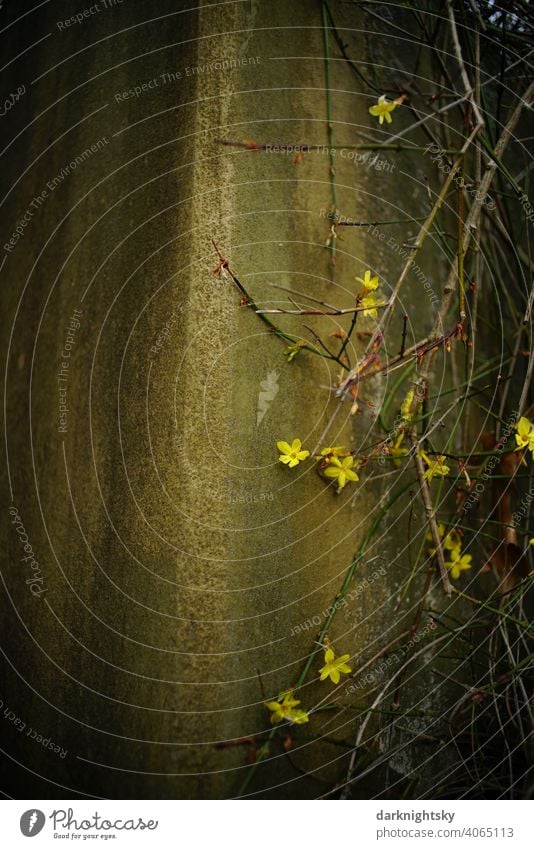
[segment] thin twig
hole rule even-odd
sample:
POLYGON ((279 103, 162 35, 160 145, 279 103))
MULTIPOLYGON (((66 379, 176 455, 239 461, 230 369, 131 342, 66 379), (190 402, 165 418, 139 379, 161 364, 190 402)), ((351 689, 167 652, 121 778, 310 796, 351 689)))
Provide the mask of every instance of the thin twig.
POLYGON ((404 358, 407 332, 407 327, 408 315, 404 313, 403 320, 403 326, 402 335, 401 346, 399 354, 399 358, 402 359, 404 358))
MULTIPOLYGON (((483 269, 481 259, 480 244, 476 244, 475 251, 474 290, 471 301, 469 343, 466 350, 466 378, 470 387, 471 381, 471 376, 474 372, 475 364, 477 339, 479 294, 481 290, 483 269)), ((479 28, 477 23, 475 38, 475 87, 474 98, 480 109, 481 76, 480 71, 480 37, 479 28)), ((478 192, 480 186, 482 170, 482 158, 480 145, 477 145, 475 151, 475 184, 478 192)), ((463 443, 467 444, 470 427, 471 406, 467 405, 463 426, 463 443)))
MULTIPOLYGON (((354 768, 358 748, 361 744, 366 727, 376 707, 383 699, 388 690, 396 679, 401 676, 409 664, 428 651, 429 646, 423 646, 403 663, 400 668, 393 672, 391 677, 386 683, 371 705, 367 710, 367 715, 360 727, 357 734, 353 751, 348 765, 346 781, 336 789, 346 788, 339 798, 347 798, 354 768)), ((443 642, 447 639, 451 639, 451 634, 447 633, 438 637, 433 641, 433 645, 443 642)), ((460 631, 468 627, 468 624, 460 627, 456 630, 460 631)), ((389 751, 387 757, 392 756, 389 751)))
POLYGON ((438 529, 435 512, 428 482, 425 476, 425 472, 423 462, 417 447, 417 439, 412 435, 412 443, 414 450, 414 462, 417 474, 422 499, 432 536, 441 579, 446 596, 450 597, 452 590, 452 586, 449 579, 448 572, 445 562, 441 540, 438 529))
MULTIPOLYGON (((468 249, 473 235, 478 229, 483 201, 488 192, 498 164, 493 159, 488 165, 481 182, 480 187, 465 222, 462 243, 462 249, 465 253, 468 249)), ((457 267, 453 266, 450 271, 444 288, 443 295, 430 336, 431 340, 439 338, 450 307, 455 289, 454 283, 457 272, 457 267)), ((530 84, 524 96, 520 101, 503 130, 495 148, 496 157, 500 158, 506 149, 525 105, 529 105, 534 94, 534 83, 530 84)), ((428 357, 423 363, 417 382, 417 389, 414 398, 422 397, 426 394, 431 362, 428 357)), ((480 129, 477 125, 469 136, 468 143, 480 129)), ((462 156, 466 148, 467 142, 462 149, 462 156)))
MULTIPOLYGON (((334 308, 330 310, 318 310, 309 308, 290 310, 280 308, 268 309, 255 309, 257 315, 274 315, 278 314, 293 315, 308 315, 331 316, 341 316, 361 312, 371 308, 362 304, 351 308, 334 308)), ((373 309, 378 309, 385 308, 390 304, 388 302, 381 304, 373 304, 373 309)))
MULTIPOLYGON (((271 333, 288 342, 294 343, 299 341, 299 337, 287 334, 275 324, 262 311, 258 310, 257 306, 241 282, 230 267, 228 260, 222 254, 214 240, 212 238, 212 243, 216 251, 219 258, 219 264, 214 273, 222 277, 229 277, 232 281, 240 293, 242 297, 243 304, 252 309, 258 316, 268 327, 271 333)), ((323 357, 327 357, 315 346, 306 340, 305 344, 301 345, 302 349, 306 350, 323 357)), ((328 358, 336 362, 348 371, 347 365, 342 362, 334 355, 330 355, 328 358)))
MULTIPOLYGON (((452 182, 461 165, 464 153, 480 128, 476 127, 464 144, 457 159, 453 165, 431 210, 420 230, 414 245, 390 296, 388 305, 370 340, 367 351, 375 343, 378 337, 384 333, 400 290, 408 275, 417 254, 424 242, 432 224, 443 203, 452 182)), ((351 382, 353 373, 357 373, 360 364, 357 364, 338 390, 338 396, 342 397, 351 382)))
POLYGON ((466 97, 470 102, 476 117, 476 122, 479 127, 484 126, 484 121, 476 100, 474 96, 474 91, 468 76, 462 54, 461 47, 458 36, 453 4, 452 0, 448 0, 448 12, 452 38, 456 56, 458 62, 463 83, 466 97))
POLYGON ((268 284, 270 287, 275 288, 296 296, 301 297, 325 307, 328 309, 337 310, 337 307, 323 300, 313 297, 307 293, 303 293, 288 287, 283 286, 279 284, 268 284))
POLYGON ((418 438, 415 443, 415 447, 418 449, 443 422, 446 417, 461 403, 465 402, 469 396, 464 394, 454 400, 439 418, 433 424, 433 425, 418 438))
POLYGON ((310 332, 317 342, 323 349, 332 359, 336 359, 336 355, 333 354, 322 340, 321 338, 312 328, 305 324, 302 325, 310 332))

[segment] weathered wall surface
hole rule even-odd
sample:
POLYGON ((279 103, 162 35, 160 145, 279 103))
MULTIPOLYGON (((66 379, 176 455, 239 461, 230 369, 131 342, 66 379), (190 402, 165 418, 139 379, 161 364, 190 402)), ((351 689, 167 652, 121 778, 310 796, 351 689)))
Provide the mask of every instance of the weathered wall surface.
MULTIPOLYGON (((213 238, 256 300, 266 306, 288 302, 270 283, 282 284, 341 305, 350 305, 356 277, 370 264, 392 284, 400 267, 398 253, 364 228, 345 228, 332 273, 325 244, 329 226, 323 211, 331 206, 328 156, 311 152, 297 165, 292 157, 219 146, 216 138, 327 143, 321 4, 276 2, 206 5, 194 13, 175 3, 117 5, 65 30, 56 24, 73 13, 68 3, 54 2, 12 27, 11 57, 41 35, 52 35, 31 49, 32 64, 16 58, 7 75, 6 89, 25 78, 28 91, 12 113, 3 176, 3 245, 28 209, 32 212, 21 236, 2 256, 2 345, 7 358, 7 472, 3 518, 8 554, 3 576, 5 675, 0 698, 24 723, 68 752, 63 756, 46 749, 8 722, 4 723, 6 757, 19 785, 42 797, 71 795, 216 798, 237 793, 246 762, 243 748, 216 748, 214 743, 260 732, 268 723, 258 674, 269 697, 296 681, 315 634, 295 627, 328 608, 388 486, 388 477, 337 498, 308 463, 291 472, 277 463, 276 440, 297 437, 312 451, 334 410, 330 387, 337 374, 320 358, 304 353, 288 366, 281 341, 268 334, 229 282, 216 278, 213 238), (16 508, 40 567, 42 595, 33 595, 10 505, 16 508), (258 401, 269 372, 278 388, 258 423, 258 401), (98 149, 62 178, 71 161, 93 145, 98 149), (239 59, 239 67, 220 71, 209 63, 239 59), (74 314, 79 324, 68 339, 69 321, 74 314), (137 95, 124 92, 154 81, 137 95), (60 422, 60 400, 69 408, 60 422)), ((337 206, 345 214, 372 221, 421 215, 425 195, 409 160, 384 156, 383 166, 337 159, 337 206)), ((338 616, 330 635, 340 650, 359 656, 393 636, 392 596, 406 568, 394 561, 409 535, 402 522, 372 550, 388 572, 338 616)), ((369 130, 368 104, 346 64, 332 62, 335 142, 340 145, 361 142, 369 130)), ((330 431, 329 443, 363 446, 387 384, 369 383, 358 417, 343 408, 330 431)), ((256 789, 281 784, 275 795, 312 796, 327 786, 303 776, 280 754, 260 769, 256 789)), ((317 776, 333 783, 341 775, 340 746, 310 742, 293 755, 301 770, 322 767, 317 776)), ((406 309, 421 305, 416 334, 428 329, 433 315, 416 279, 409 285, 406 309)), ((354 721, 350 712, 327 724, 329 736, 351 739, 354 721)), ((302 689, 303 704, 311 705, 326 693, 314 683, 302 689)), ((358 29, 347 35, 352 53, 369 51, 358 29)), ((284 329, 310 338, 300 319, 284 318, 284 329)), ((394 226, 387 231, 401 244, 408 235, 394 226)))

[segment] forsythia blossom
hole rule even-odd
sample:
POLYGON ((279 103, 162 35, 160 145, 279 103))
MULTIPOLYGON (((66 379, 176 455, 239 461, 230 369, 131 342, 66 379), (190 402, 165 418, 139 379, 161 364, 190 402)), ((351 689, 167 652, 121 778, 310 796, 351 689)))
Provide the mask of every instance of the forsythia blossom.
POLYGON ((285 720, 298 725, 309 722, 309 717, 305 710, 296 708, 300 704, 300 700, 294 698, 292 689, 279 694, 277 701, 265 702, 265 706, 271 711, 271 725, 285 720))
POLYGON ((411 409, 415 394, 415 389, 410 389, 401 405, 401 417, 403 422, 408 423, 413 418, 413 414, 411 411, 411 409))
POLYGON ((371 292, 363 297, 361 300, 361 305, 366 308, 363 311, 363 317, 371 317, 376 319, 378 315, 376 307, 384 305, 382 301, 378 298, 371 292))
POLYGON ((357 305, 364 306, 362 313, 364 317, 368 317, 377 318, 377 311, 376 307, 384 305, 382 301, 376 297, 373 293, 378 288, 379 280, 377 275, 373 276, 371 270, 367 269, 364 273, 364 277, 355 277, 356 281, 362 285, 365 290, 357 298, 357 305))
POLYGON ((395 101, 387 101, 385 94, 379 97, 377 104, 370 107, 368 112, 372 115, 379 118, 379 124, 382 125, 385 119, 387 123, 392 123, 391 113, 399 104, 395 101))
MULTIPOLYGON (((445 524, 441 522, 437 524, 438 533, 443 549, 452 552, 457 550, 458 554, 461 550, 461 538, 457 530, 453 528, 449 531, 447 531, 445 524)), ((429 531, 426 536, 427 541, 433 542, 432 533, 429 531)), ((430 548, 429 553, 434 556, 436 549, 435 548, 430 548)))
POLYGON ((378 289, 379 280, 377 275, 371 277, 371 270, 367 269, 365 272, 363 278, 357 277, 355 278, 365 289, 370 291, 378 289))
MULTIPOLYGON (((462 554, 461 548, 462 544, 460 535, 454 527, 448 531, 445 525, 440 522, 437 526, 439 537, 447 559, 445 565, 454 580, 458 579, 461 573, 472 568, 471 560, 472 556, 468 554, 462 554)), ((426 535, 426 539, 432 542, 433 538, 430 532, 426 535)), ((430 555, 434 555, 436 550, 434 547, 428 549, 430 555)))
POLYGON ((340 460, 337 456, 330 455, 329 464, 322 472, 326 477, 336 479, 338 486, 337 491, 339 494, 348 481, 356 482, 360 479, 353 469, 354 463, 354 459, 351 455, 340 460))
POLYGON ((322 457, 329 457, 331 456, 336 457, 345 456, 347 453, 344 446, 334 446, 332 447, 326 447, 321 450, 320 455, 322 457))
POLYGON ((419 453, 421 457, 427 465, 428 467, 424 474, 424 478, 430 482, 434 476, 443 477, 450 473, 450 468, 445 463, 446 458, 445 455, 437 455, 435 459, 431 460, 425 452, 421 450, 419 453))
POLYGON ((346 663, 350 658, 350 654, 344 654, 336 659, 333 648, 329 647, 325 649, 324 657, 325 663, 323 667, 319 670, 320 674, 320 680, 323 681, 329 677, 334 684, 338 684, 340 680, 341 674, 349 674, 352 670, 350 666, 346 663))
POLYGON ((517 432, 515 437, 516 439, 517 446, 515 450, 521 450, 522 448, 526 448, 531 451, 534 458, 534 425, 525 417, 521 417, 519 421, 515 427, 517 432))
POLYGON ((466 554, 462 555, 460 549, 456 549, 450 552, 450 562, 446 562, 446 566, 450 572, 452 578, 457 579, 462 571, 470 570, 472 567, 471 561, 473 556, 466 554))
POLYGON ((291 468, 295 466, 309 456, 310 452, 306 450, 301 450, 301 440, 295 438, 290 446, 286 441, 277 441, 277 447, 280 453, 279 461, 287 465, 291 468))

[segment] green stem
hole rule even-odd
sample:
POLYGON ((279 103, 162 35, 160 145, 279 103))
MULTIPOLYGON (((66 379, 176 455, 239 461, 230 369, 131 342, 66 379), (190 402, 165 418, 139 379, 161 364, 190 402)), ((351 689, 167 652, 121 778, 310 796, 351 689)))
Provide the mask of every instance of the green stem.
POLYGON ((308 656, 304 667, 296 683, 296 689, 302 686, 312 665, 314 658, 322 649, 322 644, 337 611, 338 607, 337 602, 345 597, 357 567, 367 548, 369 543, 391 506, 409 489, 415 484, 413 480, 397 491, 382 509, 371 526, 347 571, 340 590, 336 596, 321 630, 317 641, 320 645, 315 646, 308 656))

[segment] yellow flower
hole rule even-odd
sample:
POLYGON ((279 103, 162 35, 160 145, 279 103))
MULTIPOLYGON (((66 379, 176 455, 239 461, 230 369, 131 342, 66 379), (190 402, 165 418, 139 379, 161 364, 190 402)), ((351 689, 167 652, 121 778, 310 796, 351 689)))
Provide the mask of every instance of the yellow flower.
POLYGON ((472 561, 472 556, 468 554, 461 555, 460 549, 450 551, 450 561, 445 564, 450 572, 452 578, 457 579, 462 571, 468 570, 472 568, 471 559, 472 561))
POLYGON ((277 441, 277 447, 280 453, 279 461, 287 465, 291 468, 295 466, 309 456, 310 452, 306 450, 301 450, 301 441, 298 439, 294 439, 291 445, 284 441, 277 441))
POLYGON ((534 538, 531 538, 529 541, 529 545, 530 545, 534 546, 534 538))
POLYGON ((419 454, 427 465, 428 467, 424 474, 424 478, 430 482, 434 476, 445 477, 450 471, 449 467, 444 463, 446 459, 445 455, 437 455, 435 460, 431 460, 425 452, 421 450, 419 454))
POLYGON ((329 465, 324 469, 323 474, 327 477, 337 479, 338 487, 338 494, 342 490, 348 481, 357 482, 359 479, 358 475, 353 471, 354 459, 351 455, 341 460, 334 456, 331 456, 329 465))
POLYGON ((309 717, 307 712, 303 710, 299 709, 293 709, 289 717, 289 721, 293 723, 299 725, 309 722, 309 717))
POLYGON ((324 659, 326 664, 319 670, 320 674, 320 680, 323 681, 329 677, 334 684, 338 684, 340 680, 341 674, 349 674, 352 670, 350 666, 346 663, 350 658, 350 654, 344 654, 335 660, 335 655, 333 649, 329 647, 325 649, 324 659))
POLYGON ((362 313, 364 317, 368 317, 377 318, 377 306, 384 306, 383 302, 372 293, 364 296, 361 300, 361 305, 365 307, 362 313))
POLYGON ((379 117, 379 123, 381 126, 385 118, 388 124, 392 122, 391 114, 390 113, 397 107, 398 103, 394 101, 386 101, 386 94, 379 97, 377 104, 369 108, 369 113, 375 117, 379 117))
POLYGON ((285 720, 294 724, 303 724, 309 721, 309 716, 305 711, 296 707, 300 704, 300 700, 294 698, 292 689, 281 693, 276 701, 265 702, 265 706, 271 711, 271 725, 285 720))
POLYGON ((461 540, 459 535, 457 531, 453 529, 447 534, 443 540, 443 548, 451 552, 461 552, 461 540))
POLYGON ((401 413, 402 421, 407 423, 412 419, 414 414, 411 411, 411 409, 415 394, 415 389, 410 389, 401 405, 401 413))
POLYGON ((396 466, 400 465, 400 459, 408 455, 409 451, 408 447, 402 447, 402 443, 405 435, 404 432, 401 432, 398 437, 393 446, 391 446, 389 450, 390 455, 394 460, 396 466))
MULTIPOLYGON (((437 524, 438 533, 443 549, 459 556, 461 552, 461 538, 457 530, 453 528, 448 533, 444 523, 441 522, 437 524)), ((433 537, 431 532, 429 531, 426 535, 425 539, 433 543, 433 537)), ((428 548, 429 554, 434 555, 437 550, 434 548, 428 548)))
POLYGON ((326 457, 330 456, 337 457, 345 455, 347 453, 344 446, 336 446, 332 447, 326 447, 321 450, 320 457, 326 457))
POLYGON ((534 425, 525 417, 521 417, 516 426, 517 433, 515 438, 517 444, 516 451, 526 447, 534 454, 534 425))
POLYGON ((363 278, 357 277, 355 278, 357 282, 361 283, 364 288, 368 290, 376 290, 379 284, 379 280, 378 276, 371 277, 371 272, 369 269, 365 271, 363 278))

